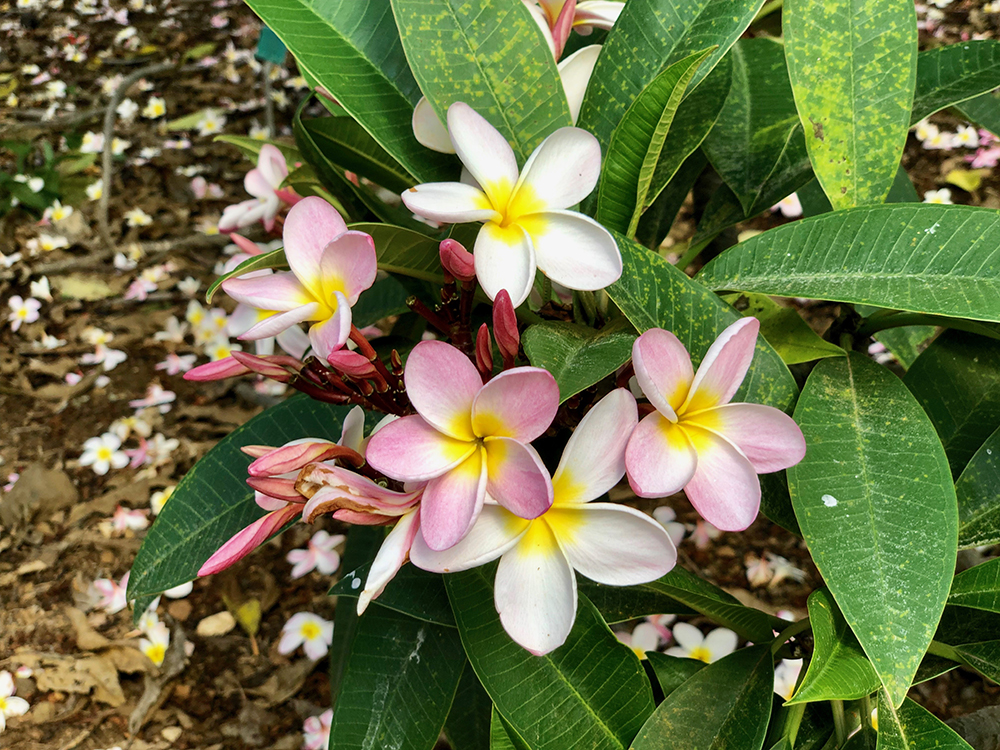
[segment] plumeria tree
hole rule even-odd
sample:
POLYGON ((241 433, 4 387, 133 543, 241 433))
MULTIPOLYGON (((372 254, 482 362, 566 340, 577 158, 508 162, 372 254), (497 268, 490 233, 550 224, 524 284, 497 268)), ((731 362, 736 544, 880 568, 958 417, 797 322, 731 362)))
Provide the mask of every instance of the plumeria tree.
MULTIPOLYGON (((231 325, 246 347, 228 347, 210 364, 166 363, 194 382, 250 375, 284 383, 299 392, 238 428, 191 469, 157 517, 131 570, 127 595, 140 615, 156 595, 232 566, 292 524, 326 522, 347 536, 334 623, 302 611, 286 624, 279 651, 330 657, 332 711, 310 725, 307 746, 435 748, 442 730, 453 750, 599 748, 612 750, 969 747, 955 732, 907 697, 911 686, 960 665, 1000 677, 1000 571, 996 559, 955 575, 958 549, 1000 543, 1000 335, 1000 223, 992 210, 921 202, 899 162, 910 126, 933 138, 925 117, 950 106, 989 128, 1000 78, 1000 43, 981 40, 919 52, 912 0, 784 0, 586 0, 310 2, 306 0, 247 0, 293 54, 312 91, 294 119, 295 144, 230 139, 257 162, 244 181, 251 198, 225 211, 221 231, 260 224, 282 241, 272 250, 233 234, 240 252, 207 294, 225 293, 240 305, 231 325), (745 604, 678 563, 680 492, 699 514, 698 534, 745 531, 762 516, 804 542, 824 583, 791 622, 745 604), (668 254, 663 244, 691 188, 712 198, 698 205, 695 236, 668 254), (796 220, 725 243, 729 228, 772 208, 796 220), (799 316, 812 299, 837 305, 833 322, 818 333, 799 316), (309 101, 321 102, 327 116, 305 117, 309 101), (674 507, 642 512, 669 495, 674 507), (631 634, 611 631, 642 619, 631 634)), ((342 538, 321 530, 289 557, 297 572, 336 570, 342 538)), ((110 433, 87 443, 87 461, 99 472, 126 459, 110 433)), ((756 559, 753 577, 771 581, 769 565, 788 560, 756 559)), ((11 300, 15 324, 37 313, 11 300)), ((108 580, 107 597, 123 605, 120 585, 108 580)), ((149 638, 160 660, 169 640, 149 638)))

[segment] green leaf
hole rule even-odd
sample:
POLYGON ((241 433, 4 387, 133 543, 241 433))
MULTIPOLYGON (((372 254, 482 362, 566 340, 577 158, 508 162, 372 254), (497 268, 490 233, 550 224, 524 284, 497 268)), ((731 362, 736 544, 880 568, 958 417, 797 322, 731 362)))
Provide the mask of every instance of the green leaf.
POLYGON ((908 204, 857 208, 804 219, 764 232, 722 253, 703 268, 697 279, 711 289, 748 291, 774 295, 866 304, 901 310, 1000 322, 1000 307, 995 303, 1000 291, 1000 213, 974 207, 908 204))
POLYGON ((662 589, 653 584, 643 584, 632 586, 610 586, 597 583, 582 576, 578 576, 578 590, 588 598, 609 625, 643 617, 662 614, 696 614, 695 610, 664 593, 662 589))
POLYGON ((955 576, 948 599, 948 604, 995 612, 1000 613, 1000 558, 995 558, 981 564, 968 569, 955 576))
POLYGON ((948 659, 931 654, 926 654, 923 659, 918 669, 913 681, 913 685, 921 684, 932 679, 955 669, 960 665, 948 659))
POLYGON ((843 349, 823 339, 813 331, 794 308, 780 306, 766 295, 752 294, 723 295, 722 299, 747 316, 757 317, 761 325, 760 333, 775 350, 786 364, 796 364, 831 357, 846 356, 843 349))
MULTIPOLYGON (((797 191, 803 210, 803 217, 809 217, 832 211, 832 206, 823 191, 817 180, 813 179, 797 191)), ((921 203, 921 200, 906 170, 901 165, 897 171, 893 184, 885 200, 886 204, 899 203, 921 203)))
POLYGON ((783 45, 774 39, 741 39, 732 48, 732 84, 729 95, 715 126, 706 139, 703 147, 714 168, 736 195, 747 217, 766 209, 807 182, 811 173, 811 167, 788 76, 783 45))
MULTIPOLYGON (((679 211, 695 183, 706 167, 707 159, 700 148, 687 158, 641 217, 636 233, 636 238, 639 243, 654 250, 661 246, 673 225, 679 211)), ((661 154, 661 161, 669 157, 661 154)), ((654 173, 654 191, 657 178, 654 173)))
POLYGON ((908 0, 886 0, 874 5, 862 0, 787 0, 782 17, 789 76, 813 169, 835 210, 882 202, 891 186, 905 146, 914 94, 917 63, 917 32, 914 5, 908 0))
POLYGON ((878 720, 879 724, 877 750, 923 750, 927 748, 936 748, 940 750, 974 750, 960 736, 939 719, 915 702, 907 698, 897 710, 884 692, 880 690, 878 705, 878 720))
POLYGON ((262 146, 266 144, 271 144, 280 150, 289 166, 302 161, 302 155, 295 147, 281 142, 268 139, 258 139, 249 137, 223 134, 215 136, 212 141, 225 143, 236 147, 247 158, 256 162, 262 146))
POLYGON ((272 269, 285 270, 289 267, 282 247, 272 251, 253 256, 244 261, 231 271, 218 277, 209 287, 206 293, 206 304, 210 304, 214 296, 224 281, 255 271, 265 269, 272 269))
POLYGON ((763 4, 763 0, 734 0, 722 4, 708 0, 680 0, 666 4, 661 0, 629 0, 602 48, 582 105, 578 126, 593 133, 606 151, 611 135, 639 93, 666 67, 696 52, 711 47, 716 48, 700 66, 689 86, 692 91, 716 66, 747 27, 763 4))
MULTIPOLYGON (((413 565, 404 565, 375 601, 384 607, 420 620, 449 627, 455 627, 455 622, 443 583, 441 575, 424 571, 413 565)), ((362 591, 372 564, 369 559, 343 575, 329 590, 329 594, 344 598, 357 599, 362 591)))
POLYGON ((443 123, 449 106, 458 101, 466 103, 491 122, 509 142, 522 163, 547 135, 560 127, 572 125, 569 109, 552 53, 530 13, 520 0, 495 0, 489 3, 470 3, 457 0, 391 0, 406 54, 421 89, 443 123))
POLYGON ((570 323, 556 322, 547 322, 534 325, 526 329, 522 337, 524 351, 532 365, 546 369, 553 375, 559 387, 560 403, 595 384, 614 372, 631 358, 632 345, 636 337, 634 332, 626 320, 620 319, 598 331, 591 328, 570 323))
POLYGON ((490 750, 527 750, 527 747, 523 741, 497 711, 495 706, 493 706, 491 718, 490 738, 490 742, 489 746, 490 750))
POLYGON ((878 741, 877 737, 877 733, 873 728, 862 729, 852 736, 845 742, 843 750, 876 750, 878 741))
POLYGON ((933 422, 948 455, 953 475, 958 477, 974 454, 1000 425, 1000 341, 949 329, 933 341, 908 370, 904 381, 933 422))
POLYGON ((934 637, 935 640, 951 645, 956 645, 993 639, 1000 630, 1000 613, 950 605, 946 607, 934 637))
POLYGON ((993 91, 963 102, 955 107, 965 118, 995 134, 1000 133, 1000 92, 993 91))
POLYGON ((410 311, 405 302, 411 293, 396 279, 390 276, 376 281, 371 288, 362 293, 357 304, 352 309, 352 323, 360 329, 373 324, 387 317, 402 314, 410 311))
POLYGON ((917 64, 916 88, 910 121, 912 125, 937 111, 987 93, 1000 86, 1000 42, 992 40, 972 40, 919 52, 917 64))
POLYGON ((706 667, 706 663, 699 660, 693 659, 676 657, 657 652, 647 652, 647 658, 653 670, 665 698, 669 697, 672 693, 689 679, 706 667))
POLYGON ((956 559, 957 507, 946 456, 927 416, 897 376, 854 351, 846 358, 822 360, 810 374, 794 413, 808 446, 805 459, 787 471, 793 507, 813 559, 886 689, 897 703, 902 701, 941 616, 956 559))
POLYGON ((820 589, 811 594, 808 600, 809 618, 815 642, 815 648, 804 677, 788 704, 828 700, 851 700, 870 695, 880 688, 879 678, 828 590, 820 589))
POLYGON ((973 643, 956 646, 955 650, 962 657, 966 664, 994 682, 1000 682, 1000 639, 986 642, 973 643))
POLYGON ((451 707, 466 662, 457 633, 454 629, 419 621, 373 603, 359 619, 355 636, 344 665, 330 733, 330 748, 392 747, 407 750, 430 750, 435 746, 451 707))
POLYGON ((699 66, 712 51, 705 50, 691 55, 671 65, 653 79, 637 96, 612 134, 602 167, 598 190, 596 219, 607 227, 633 236, 643 209, 646 205, 651 182, 673 119, 685 93, 699 66))
POLYGON ((388 0, 371 0, 359 3, 353 0, 249 0, 248 5, 291 51, 300 70, 325 88, 354 119, 390 154, 422 183, 451 179, 453 158, 425 149, 416 141, 411 128, 412 110, 420 96, 420 90, 407 64, 388 0))
POLYGON ((700 670, 671 693, 657 708, 636 737, 630 750, 724 750, 729 747, 744 750, 761 750, 765 738, 771 708, 773 684, 773 662, 768 644, 739 650, 700 670))
POLYGON ((982 445, 963 470, 956 484, 959 512, 959 548, 967 548, 1000 543, 1000 427, 982 445))
POLYGON ((491 719, 493 712, 492 702, 480 683, 470 665, 466 662, 451 711, 445 723, 444 733, 447 737, 452 750, 486 750, 490 747, 491 727, 491 719))
POLYGON ((253 444, 278 446, 298 438, 311 437, 339 440, 342 422, 350 408, 325 404, 297 394, 254 417, 224 438, 192 467, 180 482, 147 534, 132 566, 128 589, 128 599, 156 594, 196 578, 198 570, 212 554, 235 534, 266 513, 254 502, 254 493, 246 483, 246 468, 253 460, 240 450, 240 446, 253 444))
MULTIPOLYGON (((640 333, 655 326, 672 331, 691 353, 693 364, 697 365, 711 344, 724 328, 739 319, 738 313, 656 253, 617 233, 613 233, 622 254, 624 268, 621 278, 605 290, 640 333)), ((785 409, 794 402, 797 389, 790 373, 778 354, 763 339, 759 339, 753 364, 748 376, 733 400, 758 402, 785 409)))
POLYGON ((439 240, 408 228, 376 223, 361 223, 352 225, 351 229, 366 232, 372 236, 374 241, 380 270, 441 284, 443 279, 440 261, 439 240))
POLYGON ((492 586, 483 567, 445 576, 445 583, 468 659, 501 716, 508 722, 531 750, 565 750, 568 731, 577 747, 624 750, 653 708, 651 688, 642 667, 631 650, 615 638, 593 605, 581 595, 574 627, 564 645, 545 656, 535 657, 511 640, 504 630, 494 607, 492 586), (559 721, 553 721, 552 710, 557 705, 559 721))

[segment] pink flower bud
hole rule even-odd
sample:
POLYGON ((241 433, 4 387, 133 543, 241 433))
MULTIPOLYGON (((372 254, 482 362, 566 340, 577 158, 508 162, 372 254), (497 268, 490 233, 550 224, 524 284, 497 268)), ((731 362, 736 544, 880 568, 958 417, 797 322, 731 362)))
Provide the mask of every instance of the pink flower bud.
POLYGON ((263 253, 263 250, 254 242, 234 232, 229 235, 233 243, 237 245, 240 250, 244 253, 251 256, 255 256, 263 253))
POLYGON ((252 445, 241 446, 240 450, 244 453, 254 458, 259 458, 276 449, 274 446, 252 445))
POLYGON ((364 463, 364 458, 353 449, 320 439, 295 440, 284 446, 270 451, 253 462, 248 468, 248 475, 255 477, 271 477, 298 471, 311 463, 340 458, 345 459, 357 467, 364 463))
POLYGON ((252 371, 231 356, 195 367, 184 373, 183 378, 189 381, 213 381, 246 374, 252 371))
POLYGON ((493 361, 492 342, 487 325, 483 323, 478 332, 476 342, 476 364, 478 369, 485 380, 491 376, 493 371, 493 361))
MULTIPOLYGON (((278 364, 273 357, 264 357, 241 351, 233 351, 230 356, 251 371, 279 382, 286 382, 292 377, 287 368, 278 364)), ((279 356, 281 360, 290 360, 301 367, 300 362, 287 357, 279 356)))
POLYGON ((376 372, 374 365, 366 358, 356 352, 344 349, 340 349, 330 353, 327 358, 330 365, 337 370, 352 378, 368 378, 374 376, 376 372))
POLYGON ((295 489, 295 479, 275 477, 249 477, 246 481, 251 488, 270 497, 289 502, 303 503, 304 499, 295 489))
POLYGON ((511 366, 518 353, 520 340, 516 315, 508 292, 504 288, 497 295, 494 301, 493 312, 493 330, 496 341, 504 360, 505 366, 511 366))
POLYGON ((469 282, 474 280, 476 276, 474 261, 474 256, 466 250, 462 244, 452 239, 446 239, 441 242, 439 247, 441 263, 446 273, 452 276, 460 282, 469 282))

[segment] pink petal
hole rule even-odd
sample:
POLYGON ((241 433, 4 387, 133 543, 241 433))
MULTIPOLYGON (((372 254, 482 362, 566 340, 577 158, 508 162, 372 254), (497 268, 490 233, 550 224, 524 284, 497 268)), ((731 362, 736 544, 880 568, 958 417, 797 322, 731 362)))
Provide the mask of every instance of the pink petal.
POLYGON ((272 144, 264 144, 259 152, 257 164, 257 168, 273 187, 276 188, 284 181, 288 174, 288 170, 286 160, 284 156, 278 148, 272 144))
POLYGON ((415 106, 412 118, 412 130, 417 141, 422 145, 432 150, 443 153, 455 153, 447 128, 437 115, 430 103, 425 97, 421 97, 415 106))
POLYGON ((314 301, 309 292, 292 273, 283 272, 250 278, 231 278, 222 283, 223 290, 236 301, 252 308, 282 312, 292 310, 314 301))
POLYGON ((577 606, 577 592, 575 574, 547 524, 541 519, 532 522, 529 529, 516 545, 501 557, 495 580, 494 601, 503 626, 512 639, 535 655, 547 654, 564 643, 572 628, 577 606))
POLYGON ((275 193, 274 187, 264 174, 258 169, 252 169, 245 175, 244 182, 244 187, 247 192, 259 199, 269 199, 275 202, 279 202, 275 193))
POLYGON ((457 155, 488 196, 495 207, 501 209, 506 206, 510 193, 518 178, 518 171, 515 155, 505 138, 484 118, 464 102, 455 102, 450 106, 447 115, 449 133, 457 155))
POLYGON ((377 471, 400 481, 420 481, 432 479, 441 475, 460 464, 477 449, 474 443, 456 440, 441 433, 419 415, 412 415, 397 420, 386 425, 370 438, 366 451, 366 459, 377 471))
POLYGON ((468 357, 455 347, 440 341, 424 341, 417 344, 410 353, 404 373, 404 381, 407 393, 414 407, 421 416, 441 432, 459 440, 472 441, 475 437, 472 426, 472 415, 473 403, 483 385, 481 376, 468 357))
POLYGON ((756 318, 746 317, 737 321, 725 329, 711 346, 699 366, 683 409, 688 413, 728 403, 741 385, 753 358, 755 344, 760 325, 756 318))
POLYGON ((528 158, 508 210, 514 216, 522 215, 518 208, 525 205, 526 213, 566 209, 580 202, 592 192, 600 176, 601 152, 599 143, 595 136, 584 130, 573 127, 563 127, 550 134, 528 158))
POLYGON ((632 358, 637 381, 645 396, 658 411, 673 422, 677 420, 677 411, 685 401, 693 378, 693 369, 689 354, 683 345, 673 333, 657 328, 646 330, 634 343, 632 358))
POLYGON ((488 476, 487 490, 491 498, 515 515, 528 519, 536 518, 548 510, 553 500, 552 482, 542 460, 534 449, 510 438, 492 437, 485 440, 488 476))
POLYGON ((265 455, 253 461, 247 469, 247 473, 252 476, 273 476, 293 471, 298 471, 310 463, 324 460, 338 453, 338 447, 331 441, 320 439, 302 439, 296 440, 269 452, 265 455))
POLYGON ((571 565, 583 575, 602 584, 619 586, 634 585, 658 579, 674 567, 677 555, 676 548, 664 528, 653 519, 631 507, 606 503, 594 503, 576 508, 554 508, 546 517, 571 565))
POLYGON ((451 182, 424 183, 401 192, 401 199, 408 209, 419 216, 442 223, 458 223, 499 220, 501 216, 493 207, 485 193, 477 187, 461 183, 451 182))
POLYGON ((806 446, 801 430, 791 417, 774 407, 748 403, 737 403, 724 405, 691 416, 686 422, 696 424, 717 433, 739 448, 749 460, 757 473, 768 473, 781 470, 797 464, 805 456, 806 446))
POLYGON ((759 509, 761 493, 757 475, 750 461, 733 444, 711 432, 694 427, 686 429, 697 450, 697 469, 685 488, 686 495, 700 515, 707 521, 723 531, 740 531, 746 529, 755 519, 759 509))
POLYGON ((509 437, 523 443, 529 443, 539 437, 548 429, 558 409, 559 401, 559 391, 555 379, 547 370, 533 367, 517 367, 499 374, 481 388, 473 403, 472 416, 473 428, 477 436, 509 437))
POLYGON ((290 327, 306 321, 314 319, 319 310, 319 303, 312 302, 291 310, 273 315, 264 319, 239 336, 239 340, 255 340, 274 336, 290 327))
POLYGON ((351 306, 356 303, 360 294, 374 283, 377 272, 377 259, 373 239, 369 234, 354 230, 345 232, 332 241, 324 251, 321 257, 321 274, 324 281, 324 290, 329 294, 330 289, 341 290, 351 306))
POLYGON ((625 449, 638 423, 636 401, 627 389, 619 388, 609 393, 588 412, 570 437, 552 481, 555 501, 560 504, 589 502, 606 493, 619 482, 625 473, 625 449))
POLYGON ((309 328, 308 336, 315 355, 324 360, 333 352, 344 346, 350 335, 352 320, 352 313, 351 308, 343 294, 338 290, 335 294, 336 302, 336 309, 333 315, 325 321, 319 322, 309 328))
POLYGON ((184 373, 183 378, 189 381, 212 381, 232 377, 249 373, 251 370, 240 363, 230 356, 198 366, 184 373))
POLYGON ((198 576, 209 575, 228 568, 251 552, 287 523, 299 515, 302 506, 291 504, 282 510, 277 510, 267 514, 236 534, 209 558, 198 571, 198 576))
POLYGON ((625 460, 629 483, 639 497, 663 497, 679 491, 692 479, 699 461, 699 456, 684 430, 680 427, 670 422, 658 412, 653 412, 642 419, 631 436, 626 449, 625 460))
POLYGON ((591 218, 575 212, 551 210, 523 217, 519 221, 530 234, 538 268, 553 281, 574 290, 600 290, 617 281, 622 272, 622 259, 615 240, 605 228, 591 218))
POLYGON ((507 290, 515 308, 521 305, 527 298, 534 282, 536 266, 535 251, 531 240, 527 233, 516 224, 502 229, 498 224, 491 222, 483 225, 478 234, 474 248, 476 275, 481 286, 492 301, 503 288, 507 290))
POLYGON ((381 594, 387 584, 396 574, 405 563, 420 526, 420 514, 415 510, 402 517, 385 539, 372 563, 365 586, 358 599, 357 612, 360 616, 364 612, 370 602, 381 594))
POLYGON ((594 44, 581 48, 558 63, 558 68, 573 123, 576 124, 589 81, 601 50, 601 45, 594 44))
POLYGON ((439 551, 451 547, 464 537, 474 523, 482 508, 486 493, 487 475, 483 449, 479 449, 467 458, 463 463, 429 482, 425 488, 420 507, 422 534, 425 541, 431 549, 439 551))
POLYGON ((446 573, 470 569, 494 560, 516 544, 528 527, 528 522, 495 505, 486 504, 468 534, 452 547, 439 551, 432 550, 419 534, 411 550, 411 561, 418 567, 431 572, 446 573))
POLYGON ((290 209, 285 219, 283 234, 285 254, 292 271, 303 284, 311 287, 313 279, 319 278, 321 271, 321 261, 324 250, 333 239, 347 230, 346 224, 335 208, 320 197, 311 196, 303 199, 290 209))

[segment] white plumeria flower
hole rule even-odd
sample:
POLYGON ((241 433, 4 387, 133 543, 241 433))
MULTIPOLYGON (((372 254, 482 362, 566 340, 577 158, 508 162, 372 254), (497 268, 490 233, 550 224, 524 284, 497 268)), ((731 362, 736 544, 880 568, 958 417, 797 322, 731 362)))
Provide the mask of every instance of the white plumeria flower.
POLYGON ((271 137, 270 128, 261 125, 255 120, 253 120, 248 135, 251 139, 263 141, 271 137))
POLYGON ((207 343, 204 348, 204 353, 209 357, 211 361, 218 361, 230 356, 233 351, 243 351, 242 346, 232 342, 226 335, 213 339, 207 343))
POLYGON ((163 330, 155 333, 153 337, 156 341, 176 343, 179 344, 183 342, 189 326, 185 323, 181 323, 177 317, 172 315, 167 319, 166 326, 163 330))
POLYGON ((785 218, 797 218, 802 216, 803 210, 797 193, 793 193, 781 200, 771 208, 772 212, 779 211, 785 218))
POLYGON ((58 235, 50 235, 42 233, 38 238, 38 248, 43 251, 49 252, 58 249, 64 249, 70 246, 68 239, 64 236, 58 235))
POLYGON ((345 535, 330 535, 324 530, 318 530, 309 541, 306 549, 295 549, 288 552, 286 556, 287 561, 293 565, 290 578, 297 579, 316 569, 323 575, 332 575, 340 565, 340 555, 336 552, 335 548, 346 540, 345 535))
POLYGON ((84 451, 79 460, 80 466, 91 466, 95 473, 102 476, 106 474, 110 468, 121 469, 128 465, 130 459, 121 449, 121 440, 115 435, 109 432, 100 436, 88 439, 83 446, 84 451))
POLYGON ((790 700, 795 690, 803 664, 803 659, 783 659, 775 666, 774 675, 774 692, 786 701, 790 700))
POLYGON ((103 180, 98 180, 86 186, 85 192, 89 200, 99 200, 103 193, 103 180))
POLYGON ((7 718, 24 715, 31 707, 24 699, 14 696, 16 688, 10 671, 2 670, 0 674, 0 732, 5 731, 7 718))
POLYGON ((67 84, 59 79, 46 83, 46 95, 52 99, 60 99, 66 97, 67 88, 67 84))
POLYGON ((176 485, 172 485, 161 490, 153 492, 150 497, 150 502, 151 512, 154 517, 158 515, 174 491, 176 485))
POLYGON ((48 277, 44 276, 36 281, 31 281, 29 285, 31 297, 43 299, 50 302, 53 300, 48 277))
POLYGON ((759 557, 753 554, 748 554, 745 560, 746 573, 748 581, 753 588, 758 588, 768 585, 772 580, 774 573, 766 557, 759 557))
POLYGON ((153 96, 148 99, 146 104, 142 110, 142 117, 149 119, 156 119, 166 114, 166 107, 165 98, 153 96))
POLYGON ((736 633, 729 629, 720 627, 713 630, 706 636, 702 634, 700 630, 691 624, 682 622, 676 624, 672 631, 673 636, 678 645, 669 649, 664 653, 668 655, 699 660, 711 664, 736 650, 738 639, 736 633))
POLYGON ((141 531, 146 529, 149 525, 148 515, 150 511, 143 509, 131 509, 118 505, 115 510, 112 517, 112 530, 117 534, 123 534, 127 531, 141 531))
POLYGON ((193 590, 193 580, 165 590, 162 594, 168 598, 175 599, 179 599, 187 597, 193 590))
POLYGON ((115 420, 109 428, 109 431, 116 435, 123 441, 127 439, 133 432, 138 435, 144 438, 148 438, 152 433, 152 426, 138 413, 130 417, 125 417, 115 420))
POLYGON ((951 189, 947 188, 942 188, 938 190, 929 190, 924 193, 923 203, 949 205, 953 205, 951 189))
POLYGON ((39 177, 33 177, 28 179, 26 183, 28 187, 32 192, 37 193, 41 191, 45 186, 45 182, 43 178, 39 177))
POLYGON ((68 342, 64 339, 60 339, 55 336, 43 331, 41 339, 33 344, 37 346, 37 347, 46 350, 53 350, 65 345, 68 342))
POLYGON ((564 643, 572 627, 577 609, 577 588, 574 570, 601 584, 622 586, 650 582, 670 571, 676 561, 676 549, 661 524, 632 507, 594 501, 616 485, 624 474, 625 447, 638 419, 635 398, 625 389, 615 389, 589 411, 570 438, 552 480, 553 502, 550 509, 534 520, 523 519, 492 503, 485 505, 469 533, 455 545, 442 551, 432 551, 420 533, 409 550, 412 563, 431 572, 450 572, 472 568, 500 557, 494 592, 495 604, 505 630, 516 642, 536 655, 547 654, 564 643))
POLYGON ((47 208, 43 214, 44 217, 55 223, 63 220, 67 218, 72 214, 74 210, 72 206, 63 206, 60 201, 56 200, 52 205, 47 208))
POLYGON ((125 122, 131 122, 140 109, 138 105, 133 100, 126 98, 116 107, 116 112, 121 119, 125 122))
POLYGON ((85 342, 95 346, 109 344, 114 338, 114 334, 103 330, 91 325, 82 332, 81 337, 85 342))
POLYGON ((176 288, 188 297, 194 297, 199 292, 201 284, 198 280, 191 276, 187 276, 186 278, 176 283, 176 288))
POLYGON ((148 638, 142 638, 139 642, 140 651, 144 654, 158 667, 162 665, 170 642, 170 633, 168 628, 165 623, 159 622, 157 624, 146 631, 148 638))
POLYGON ((39 319, 39 312, 41 305, 40 301, 32 298, 24 299, 18 295, 14 295, 8 301, 11 312, 8 316, 13 331, 17 331, 23 323, 33 323, 39 319))
POLYGON ((646 659, 646 652, 659 650, 663 635, 660 629, 652 622, 644 621, 636 625, 631 633, 617 632, 615 634, 619 641, 630 647, 640 660, 646 659))
POLYGON ((96 133, 88 130, 83 136, 79 150, 82 153, 102 153, 104 146, 104 135, 101 133, 96 133))
POLYGON ((162 433, 156 433, 148 442, 146 447, 147 451, 146 461, 145 463, 155 468, 163 465, 169 462, 171 454, 178 448, 180 444, 178 439, 174 438, 167 439, 162 433))
POLYGON ((954 134, 947 131, 939 131, 931 134, 927 139, 922 142, 923 147, 928 150, 948 150, 952 148, 954 134))
POLYGON ((283 627, 278 649, 280 654, 287 655, 301 645, 306 655, 311 659, 315 661, 326 655, 332 642, 333 630, 333 621, 328 621, 313 613, 307 612, 298 612, 290 617, 283 627))
POLYGON ((21 253, 13 253, 7 256, 0 252, 0 265, 7 269, 11 268, 12 265, 23 258, 21 253))
POLYGON ((114 349, 107 347, 102 344, 97 344, 94 354, 85 354, 80 357, 80 363, 86 365, 101 364, 105 372, 111 371, 119 364, 125 361, 128 356, 125 351, 114 349))
POLYGON ((215 111, 209 109, 205 114, 198 122, 196 126, 201 136, 215 135, 221 133, 226 123, 226 117, 215 111))
POLYGON ((120 156, 132 145, 131 142, 117 137, 112 138, 112 154, 115 156, 120 156))
POLYGON ((148 385, 143 397, 139 399, 134 399, 129 401, 129 406, 136 409, 141 409, 151 407, 157 407, 161 413, 167 413, 170 409, 169 404, 173 403, 176 399, 176 394, 175 392, 164 389, 158 381, 153 381, 148 385), (168 407, 165 409, 161 407, 168 407))
POLYGON ((129 576, 127 571, 118 584, 112 579, 97 579, 91 584, 101 597, 97 607, 103 610, 108 614, 114 614, 125 609, 127 605, 126 594, 129 576))
POLYGON ((153 221, 152 217, 140 208, 136 207, 126 212, 124 215, 126 222, 129 227, 142 227, 150 225, 153 221))
POLYGON ((977 148, 979 145, 979 136, 976 128, 971 125, 963 125, 958 127, 956 132, 953 136, 951 146, 954 148, 961 147, 970 148, 977 148))
POLYGON ((766 551, 765 555, 773 571, 773 576, 769 585, 770 588, 774 588, 784 581, 789 579, 800 583, 805 581, 806 577, 806 573, 791 563, 787 558, 766 551))
POLYGON ((519 175, 514 152, 502 135, 468 105, 457 101, 448 110, 448 130, 454 149, 479 186, 462 183, 428 183, 411 188, 400 196, 408 209, 427 219, 444 223, 483 221, 474 248, 476 276, 490 299, 506 288, 516 308, 526 300, 534 283, 536 267, 555 282, 576 290, 599 290, 619 279, 622 269, 621 255, 611 234, 593 219, 568 209, 591 193, 599 179, 601 158, 598 140, 585 130, 567 126, 554 132, 533 152, 519 175))
POLYGON ((670 506, 661 506, 653 510, 652 514, 655 519, 664 527, 675 546, 679 546, 685 535, 687 530, 684 524, 676 521, 676 513, 670 506))

